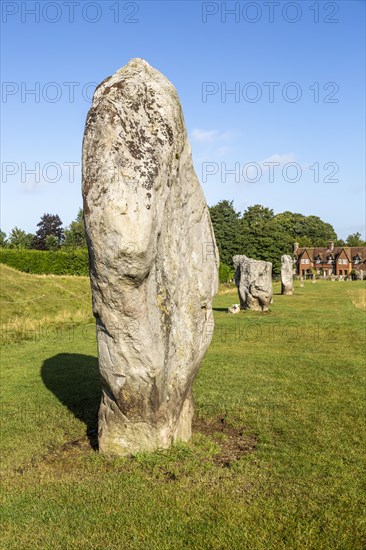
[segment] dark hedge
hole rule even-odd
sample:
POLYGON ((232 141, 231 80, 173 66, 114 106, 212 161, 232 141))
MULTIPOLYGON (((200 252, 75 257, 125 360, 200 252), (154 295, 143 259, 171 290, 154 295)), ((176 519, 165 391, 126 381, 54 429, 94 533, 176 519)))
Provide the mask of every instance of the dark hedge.
POLYGON ((87 249, 80 249, 69 251, 44 251, 20 249, 0 249, 0 262, 18 270, 23 272, 35 274, 75 275, 89 276, 88 257, 88 253, 87 249))

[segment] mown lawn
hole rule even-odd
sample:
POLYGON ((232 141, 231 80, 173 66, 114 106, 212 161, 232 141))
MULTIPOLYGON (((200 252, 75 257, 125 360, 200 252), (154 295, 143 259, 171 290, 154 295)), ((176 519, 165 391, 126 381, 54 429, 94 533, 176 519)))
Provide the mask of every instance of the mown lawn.
POLYGON ((308 282, 291 297, 278 296, 279 285, 275 285, 274 302, 268 315, 245 312, 231 316, 224 310, 238 299, 235 290, 225 291, 214 300, 216 324, 213 340, 194 385, 196 415, 194 435, 190 444, 180 444, 172 449, 127 459, 103 457, 95 448, 96 413, 100 396, 94 327, 91 321, 88 279, 39 276, 36 289, 33 277, 4 268, 7 272, 2 287, 2 300, 6 302, 1 374, 2 520, 3 526, 0 545, 4 548, 227 549, 362 549, 366 548, 364 459, 366 455, 364 412, 365 284, 361 282, 308 282), (13 309, 18 320, 16 336, 10 338, 13 309), (44 301, 16 302, 44 294, 48 297, 44 301), (44 330, 32 331, 32 315, 44 330), (56 326, 49 323, 53 315, 58 319, 56 326), (25 327, 19 330, 23 310, 25 327))

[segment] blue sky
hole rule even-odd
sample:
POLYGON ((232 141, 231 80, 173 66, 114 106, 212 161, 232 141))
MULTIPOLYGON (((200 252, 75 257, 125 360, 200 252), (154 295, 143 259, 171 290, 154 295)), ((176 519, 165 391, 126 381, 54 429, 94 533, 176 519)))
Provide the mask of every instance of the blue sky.
POLYGON ((15 225, 33 233, 43 212, 58 213, 66 226, 74 219, 81 203, 80 158, 85 120, 94 86, 135 57, 142 57, 168 77, 177 88, 182 104, 197 174, 201 182, 209 206, 223 199, 233 200, 237 210, 242 210, 253 204, 262 204, 280 212, 287 210, 315 215, 332 224, 341 239, 358 230, 365 237, 365 33, 365 5, 364 1, 328 2, 245 2, 155 1, 133 2, 110 0, 92 2, 84 1, 17 2, 2 0, 2 44, 1 153, 2 161, 1 228, 8 233, 15 225))

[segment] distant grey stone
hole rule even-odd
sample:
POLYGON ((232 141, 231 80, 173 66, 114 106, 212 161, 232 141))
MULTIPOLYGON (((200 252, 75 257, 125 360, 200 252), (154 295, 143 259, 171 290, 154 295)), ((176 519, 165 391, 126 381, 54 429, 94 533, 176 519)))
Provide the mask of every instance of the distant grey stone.
POLYGON ((228 308, 228 313, 235 314, 240 312, 240 304, 234 304, 228 308))
POLYGON ((267 311, 272 301, 272 264, 269 262, 251 259, 243 255, 238 255, 233 257, 233 262, 235 273, 235 281, 238 291, 241 309, 249 309, 261 311, 267 311))
POLYGON ((86 123, 83 146, 83 194, 94 314, 96 318, 99 359, 102 387, 102 399, 99 412, 99 447, 102 452, 123 455, 169 447, 176 440, 187 441, 191 435, 191 422, 193 413, 192 384, 213 333, 212 299, 218 288, 218 255, 208 208, 194 169, 180 102, 175 88, 163 75, 141 59, 134 59, 97 87, 86 123))
POLYGON ((294 290, 293 277, 293 261, 290 255, 281 255, 281 294, 286 295, 292 295, 294 290))
POLYGON ((364 276, 364 274, 363 270, 355 270, 355 279, 358 280, 363 280, 364 276))

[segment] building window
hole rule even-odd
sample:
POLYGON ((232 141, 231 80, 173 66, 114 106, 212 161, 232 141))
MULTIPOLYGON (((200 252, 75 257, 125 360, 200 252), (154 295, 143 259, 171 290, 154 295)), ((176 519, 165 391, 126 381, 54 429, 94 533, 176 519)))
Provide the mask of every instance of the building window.
POLYGON ((339 275, 342 275, 342 270, 340 270, 339 273, 339 275))
POLYGON ((302 259, 301 262, 303 264, 309 264, 310 263, 309 259, 302 259))

